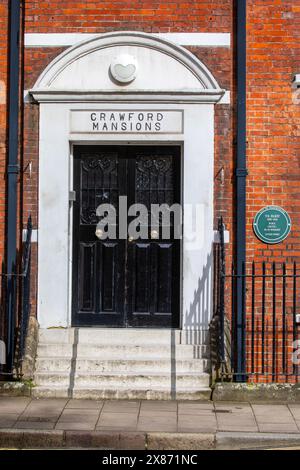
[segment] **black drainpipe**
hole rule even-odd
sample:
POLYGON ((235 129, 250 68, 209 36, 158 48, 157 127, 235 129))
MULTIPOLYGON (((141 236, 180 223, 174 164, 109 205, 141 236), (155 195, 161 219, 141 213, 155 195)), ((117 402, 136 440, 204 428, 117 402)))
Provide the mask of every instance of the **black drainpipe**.
POLYGON ((8 152, 7 175, 7 222, 6 239, 7 243, 6 260, 7 277, 6 306, 6 321, 7 327, 6 350, 6 373, 11 375, 13 370, 13 366, 15 342, 14 340, 15 332, 15 311, 16 293, 14 293, 16 282, 16 277, 10 274, 16 274, 17 250, 17 186, 19 171, 18 157, 19 117, 19 50, 20 28, 20 0, 10 0, 9 23, 9 86, 8 127, 8 152))
MULTIPOLYGON (((236 179, 236 264, 237 274, 240 275, 244 273, 246 258, 246 177, 248 173, 246 166, 246 10, 247 0, 236 0, 236 76, 237 98, 237 126, 236 149, 236 169, 235 173, 236 179)), ((236 381, 241 382, 245 381, 245 295, 245 283, 243 278, 238 276, 236 290, 236 326, 235 337, 236 345, 235 372, 237 372, 236 381)))

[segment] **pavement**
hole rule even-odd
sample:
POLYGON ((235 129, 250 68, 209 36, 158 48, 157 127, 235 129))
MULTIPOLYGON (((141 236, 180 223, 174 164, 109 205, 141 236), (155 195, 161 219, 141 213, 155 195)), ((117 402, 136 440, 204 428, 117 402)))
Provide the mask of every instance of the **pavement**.
POLYGON ((27 448, 69 448, 76 447, 113 449, 196 449, 277 447, 300 446, 300 404, 256 404, 245 402, 199 402, 165 401, 126 401, 57 399, 34 399, 26 397, 0 397, 0 447, 27 448))

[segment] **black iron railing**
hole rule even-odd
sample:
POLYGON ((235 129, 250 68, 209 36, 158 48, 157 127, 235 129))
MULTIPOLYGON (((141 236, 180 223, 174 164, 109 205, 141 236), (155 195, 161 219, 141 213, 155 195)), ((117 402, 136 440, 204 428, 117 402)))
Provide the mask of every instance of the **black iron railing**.
POLYGON ((254 380, 263 382, 267 381, 278 382, 295 382, 299 380, 300 374, 300 270, 296 263, 280 262, 264 262, 255 261, 243 264, 241 272, 237 273, 233 264, 226 274, 226 268, 223 221, 219 220, 220 247, 217 251, 218 260, 217 264, 218 268, 216 285, 219 293, 215 297, 216 306, 215 311, 218 318, 218 346, 218 368, 220 377, 236 379, 240 381, 254 380), (240 350, 237 338, 238 334, 242 335, 245 346, 245 362, 242 372, 238 368, 240 350), (242 321, 238 321, 236 302, 238 288, 242 288, 243 302, 242 321))
POLYGON ((26 337, 30 313, 30 279, 31 247, 32 222, 30 215, 27 223, 26 238, 22 248, 22 257, 20 269, 15 268, 11 273, 1 273, 2 280, 1 299, 1 325, 0 323, 1 340, 5 350, 6 354, 4 364, 0 364, 0 374, 1 378, 18 378, 21 370, 21 366, 24 354, 26 337), (7 290, 10 289, 9 296, 7 290))
POLYGON ((30 314, 30 305, 31 307, 30 298, 30 277, 31 269, 30 271, 31 263, 31 246, 32 224, 31 217, 29 217, 27 225, 26 238, 24 245, 22 260, 21 287, 21 302, 20 315, 18 329, 18 345, 17 367, 18 371, 22 370, 21 369, 22 361, 24 356, 25 346, 25 342, 27 334, 29 320, 30 314))

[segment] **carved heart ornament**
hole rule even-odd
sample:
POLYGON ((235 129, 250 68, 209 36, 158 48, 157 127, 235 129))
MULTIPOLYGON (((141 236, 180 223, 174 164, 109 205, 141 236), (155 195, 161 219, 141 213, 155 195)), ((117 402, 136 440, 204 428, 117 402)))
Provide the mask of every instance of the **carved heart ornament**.
POLYGON ((127 83, 131 82, 136 78, 138 70, 138 64, 136 58, 128 54, 122 54, 114 58, 110 66, 110 72, 113 78, 117 81, 123 83, 127 83))

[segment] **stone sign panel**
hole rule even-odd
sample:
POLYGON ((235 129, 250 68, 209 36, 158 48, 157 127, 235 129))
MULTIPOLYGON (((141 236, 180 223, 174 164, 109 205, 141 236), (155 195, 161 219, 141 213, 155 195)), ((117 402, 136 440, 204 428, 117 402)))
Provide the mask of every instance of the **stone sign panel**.
POLYGON ((72 133, 81 133, 130 134, 135 133, 158 134, 166 133, 171 134, 178 134, 183 133, 183 110, 117 110, 71 110, 70 127, 72 133))

